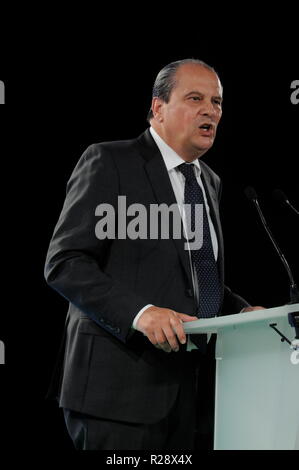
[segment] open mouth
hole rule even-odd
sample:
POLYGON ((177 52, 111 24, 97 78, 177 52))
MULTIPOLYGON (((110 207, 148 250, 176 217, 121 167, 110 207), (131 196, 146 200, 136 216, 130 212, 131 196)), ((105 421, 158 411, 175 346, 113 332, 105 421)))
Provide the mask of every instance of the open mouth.
POLYGON ((199 130, 201 135, 204 136, 211 138, 214 136, 214 128, 213 124, 209 123, 203 123, 203 124, 199 126, 199 130))
POLYGON ((205 123, 200 126, 198 127, 201 129, 205 131, 209 131, 212 130, 212 125, 208 123, 205 123))

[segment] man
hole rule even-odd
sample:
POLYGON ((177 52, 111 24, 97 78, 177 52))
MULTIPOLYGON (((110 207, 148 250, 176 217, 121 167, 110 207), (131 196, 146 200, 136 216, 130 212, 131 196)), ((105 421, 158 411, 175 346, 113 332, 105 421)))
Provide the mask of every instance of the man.
POLYGON ((255 309, 224 285, 223 243, 218 208, 220 193, 220 178, 205 164, 198 161, 213 144, 222 112, 222 86, 214 69, 199 60, 187 59, 167 65, 158 75, 153 90, 152 106, 149 116, 151 128, 135 140, 96 144, 89 147, 79 161, 67 185, 67 196, 49 248, 45 270, 46 281, 70 302, 66 325, 63 364, 58 365, 55 393, 64 412, 67 427, 77 449, 194 449, 195 431, 204 438, 212 432, 212 388, 213 371, 209 369, 209 355, 213 354, 213 341, 202 334, 186 338, 182 323, 200 318, 255 309), (137 203, 148 209, 154 204, 179 205, 185 235, 196 227, 195 205, 203 207, 203 247, 192 250, 186 236, 179 238, 119 237, 101 238, 94 229, 98 221, 96 208, 105 203, 118 210, 119 196, 126 196, 126 207, 137 203), (191 221, 187 222, 183 203, 191 205, 191 221))

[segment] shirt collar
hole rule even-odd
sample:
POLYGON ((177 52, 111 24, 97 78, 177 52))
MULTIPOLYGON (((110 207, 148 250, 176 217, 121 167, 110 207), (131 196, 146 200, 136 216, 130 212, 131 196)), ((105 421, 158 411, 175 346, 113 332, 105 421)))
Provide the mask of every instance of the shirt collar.
MULTIPOLYGON (((152 136, 158 147, 161 153, 167 169, 168 171, 172 170, 176 168, 183 163, 188 163, 183 159, 166 143, 152 127, 150 127, 150 131, 152 136)), ((200 164, 198 159, 196 159, 192 162, 195 166, 197 174, 200 174, 201 172, 200 164)))

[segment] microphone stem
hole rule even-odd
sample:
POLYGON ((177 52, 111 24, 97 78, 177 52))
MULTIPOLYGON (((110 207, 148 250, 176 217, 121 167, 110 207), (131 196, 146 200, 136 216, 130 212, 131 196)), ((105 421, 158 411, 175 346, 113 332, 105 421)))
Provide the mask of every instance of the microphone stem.
POLYGON ((287 205, 298 215, 299 215, 299 211, 288 201, 290 200, 286 200, 287 205))
POLYGON ((289 278, 291 283, 291 290, 297 290, 297 288, 288 263, 280 249, 277 244, 273 236, 269 227, 268 226, 261 209, 260 207, 257 199, 254 199, 253 201, 258 211, 259 215, 266 230, 275 248, 285 267, 288 273, 289 278))

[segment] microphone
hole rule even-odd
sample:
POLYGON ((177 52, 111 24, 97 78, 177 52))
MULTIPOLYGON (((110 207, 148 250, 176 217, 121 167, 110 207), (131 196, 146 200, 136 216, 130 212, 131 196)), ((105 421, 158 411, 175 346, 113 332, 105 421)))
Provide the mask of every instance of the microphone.
POLYGON ((298 215, 299 215, 299 211, 292 205, 283 191, 279 189, 277 189, 273 191, 272 195, 274 199, 283 205, 287 205, 288 206, 298 215))
POLYGON ((290 267, 285 257, 281 251, 269 227, 268 226, 259 204, 257 194, 254 188, 249 186, 243 191, 248 199, 253 202, 258 212, 259 216, 266 231, 268 235, 286 270, 287 271, 290 283, 290 304, 293 304, 299 302, 299 291, 297 286, 294 280, 290 267))

